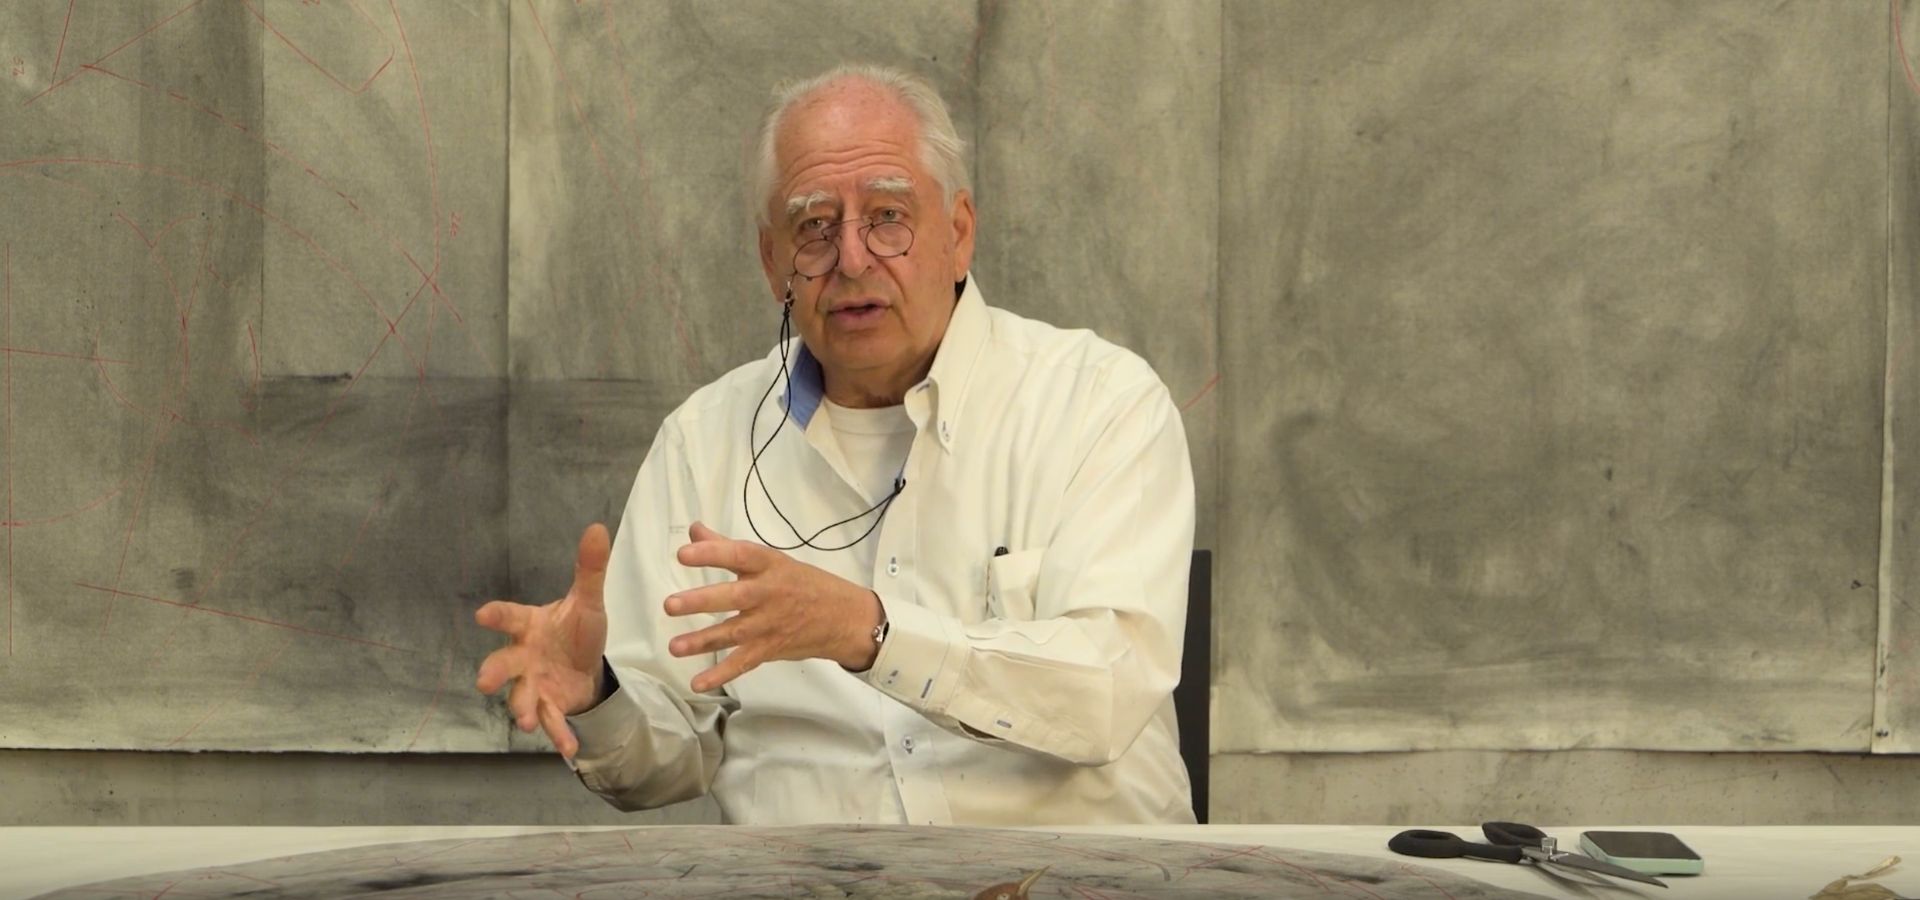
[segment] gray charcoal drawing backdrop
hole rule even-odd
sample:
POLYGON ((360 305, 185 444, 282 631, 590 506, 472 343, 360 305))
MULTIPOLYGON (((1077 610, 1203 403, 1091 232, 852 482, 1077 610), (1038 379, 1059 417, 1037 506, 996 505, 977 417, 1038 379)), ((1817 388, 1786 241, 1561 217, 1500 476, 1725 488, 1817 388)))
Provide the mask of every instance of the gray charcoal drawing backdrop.
MULTIPOLYGON (((934 81, 971 144, 981 236, 974 269, 991 302, 1063 325, 1091 328, 1147 357, 1183 408, 1200 485, 1199 545, 1216 549, 1213 669, 1216 821, 1471 820, 1483 786, 1561 788, 1570 772, 1533 751, 1578 751, 1590 771, 1638 786, 1634 802, 1594 789, 1532 809, 1561 822, 1594 812, 1677 822, 1910 818, 1911 760, 1920 738, 1920 608, 1904 588, 1914 578, 1915 276, 1920 190, 1920 0, 1642 2, 774 3, 367 0, 91 3, 33 0, 0 8, 0 248, 5 257, 5 570, 0 702, 0 822, 619 821, 557 772, 541 741, 516 734, 470 680, 490 641, 469 616, 496 595, 542 601, 564 590, 579 528, 616 518, 655 427, 691 389, 766 351, 778 320, 752 252, 737 183, 746 136, 772 83, 855 58, 903 65, 934 81), (1729 804, 1716 783, 1765 780, 1782 802, 1729 804), (506 777, 520 785, 491 802, 444 798, 506 777)), ((699 802, 652 816, 663 822, 710 818, 699 802)))

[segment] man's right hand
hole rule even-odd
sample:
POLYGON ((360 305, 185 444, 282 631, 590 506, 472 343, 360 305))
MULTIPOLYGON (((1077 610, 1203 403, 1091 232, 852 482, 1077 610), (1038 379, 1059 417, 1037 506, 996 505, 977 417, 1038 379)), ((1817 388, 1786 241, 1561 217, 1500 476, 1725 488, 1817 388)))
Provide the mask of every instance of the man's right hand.
POLYGON ((594 706, 600 690, 607 628, 603 592, 611 542, 605 526, 595 523, 585 531, 578 546, 574 582, 566 597, 538 607, 503 601, 488 602, 474 614, 478 625, 509 635, 512 643, 489 654, 479 668, 476 686, 483 694, 493 694, 510 680, 514 681, 507 703, 516 725, 525 733, 542 726, 561 755, 571 760, 580 748, 564 717, 582 712, 594 706))

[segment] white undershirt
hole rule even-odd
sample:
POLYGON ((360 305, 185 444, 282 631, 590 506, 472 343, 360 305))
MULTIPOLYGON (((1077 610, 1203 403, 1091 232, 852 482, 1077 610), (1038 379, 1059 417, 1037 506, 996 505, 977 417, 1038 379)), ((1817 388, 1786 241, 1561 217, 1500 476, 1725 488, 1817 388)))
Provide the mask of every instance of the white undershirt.
POLYGON ((824 398, 822 405, 841 453, 851 473, 867 496, 869 504, 877 504, 892 492, 895 479, 901 474, 916 428, 903 405, 866 409, 844 407, 824 398))

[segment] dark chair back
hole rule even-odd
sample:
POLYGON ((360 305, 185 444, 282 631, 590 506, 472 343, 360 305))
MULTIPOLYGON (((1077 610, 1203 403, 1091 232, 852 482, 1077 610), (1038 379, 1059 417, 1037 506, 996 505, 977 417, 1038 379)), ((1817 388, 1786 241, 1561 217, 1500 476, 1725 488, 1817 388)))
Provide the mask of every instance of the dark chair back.
POLYGON ((1207 808, 1210 735, 1211 591, 1211 550, 1195 550, 1192 559, 1180 680, 1173 693, 1179 732, 1180 753, 1187 767, 1192 787, 1193 807, 1199 823, 1206 824, 1209 820, 1207 808))

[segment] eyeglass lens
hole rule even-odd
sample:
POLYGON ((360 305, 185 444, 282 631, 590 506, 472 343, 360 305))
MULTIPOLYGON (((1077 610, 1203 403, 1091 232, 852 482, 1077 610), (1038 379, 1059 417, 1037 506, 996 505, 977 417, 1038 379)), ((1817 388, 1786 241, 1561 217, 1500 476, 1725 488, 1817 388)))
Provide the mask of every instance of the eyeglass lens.
MULTIPOLYGON (((802 243, 795 254, 794 267, 796 274, 811 278, 825 275, 837 265, 839 253, 838 226, 828 228, 825 236, 802 243)), ((893 258, 905 254, 912 244, 914 235, 910 227, 904 222, 881 222, 862 224, 865 247, 875 258, 893 258)))

